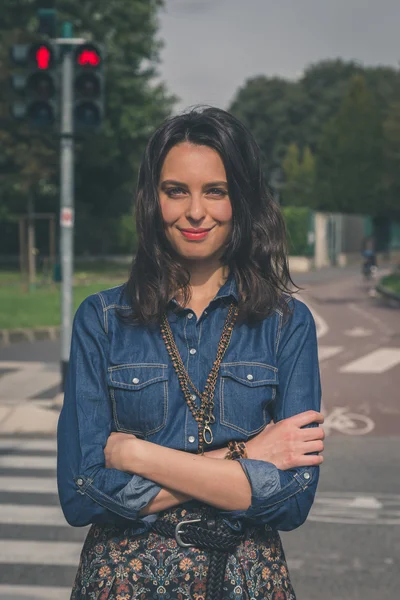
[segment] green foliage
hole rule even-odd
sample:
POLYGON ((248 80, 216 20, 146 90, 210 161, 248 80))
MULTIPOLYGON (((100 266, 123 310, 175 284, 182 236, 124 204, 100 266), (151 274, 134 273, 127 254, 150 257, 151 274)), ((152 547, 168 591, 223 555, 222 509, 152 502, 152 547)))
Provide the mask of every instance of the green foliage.
POLYGON ((368 89, 364 77, 356 74, 352 80, 336 115, 330 119, 322 130, 317 152, 317 167, 316 192, 318 196, 317 208, 324 210, 337 211, 348 213, 378 214, 381 194, 383 136, 381 115, 372 92, 368 89))
MULTIPOLYGON (((68 21, 73 23, 74 35, 90 38, 106 46, 106 120, 101 133, 77 140, 76 149, 76 217, 77 231, 76 248, 79 253, 85 250, 89 227, 110 216, 118 221, 120 216, 130 212, 137 170, 145 144, 155 127, 170 114, 175 98, 168 94, 163 84, 154 82, 160 46, 157 36, 157 12, 163 5, 163 0, 61 0, 57 2, 58 22, 68 21)), ((36 132, 10 118, 8 114, 10 101, 8 79, 13 66, 9 64, 8 51, 13 43, 30 40, 37 27, 35 0, 3 0, 0 21, 0 211, 2 215, 25 211, 27 191, 34 195, 36 210, 58 210, 58 156, 59 140, 56 134, 45 134, 36 132)), ((92 245, 96 252, 115 251, 120 245, 117 228, 109 230, 104 226, 103 235, 92 245)), ((88 237, 95 238, 97 233, 91 230, 88 237)))
MULTIPOLYGON (((60 301, 61 297, 59 285, 38 287, 27 293, 22 293, 21 284, 3 284, 0 288, 0 329, 24 328, 54 326, 60 326, 61 312, 60 301)), ((90 295, 124 282, 125 278, 118 280, 103 278, 93 283, 73 285, 74 312, 83 300, 90 295)))
POLYGON ((298 146, 294 143, 289 145, 283 164, 283 169, 285 177, 285 184, 281 196, 283 205, 294 206, 300 206, 312 208, 314 204, 315 166, 315 160, 308 145, 304 150, 302 158, 298 146))
POLYGON ((386 212, 392 216, 400 219, 400 127, 400 100, 395 100, 389 105, 383 125, 383 133, 385 142, 384 146, 385 150, 384 157, 384 196, 386 212))
POLYGON ((308 234, 310 227, 311 212, 308 208, 296 206, 285 206, 281 208, 285 222, 287 231, 289 251, 289 254, 295 256, 307 256, 310 252, 310 248, 308 242, 308 234))
POLYGON ((122 215, 119 220, 119 241, 121 249, 121 252, 131 254, 133 255, 137 247, 137 237, 135 223, 133 216, 134 215, 129 214, 125 215, 122 215))
POLYGON ((380 282, 382 286, 386 288, 392 292, 400 295, 400 274, 392 274, 382 278, 381 282, 380 282))
POLYGON ((322 209, 349 212, 368 212, 372 215, 396 215, 400 210, 400 175, 400 165, 394 156, 400 146, 400 108, 395 106, 400 96, 400 71, 389 67, 365 67, 357 63, 340 60, 325 60, 309 66, 297 82, 261 76, 250 79, 239 89, 229 109, 244 122, 253 133, 264 154, 266 174, 269 180, 277 165, 285 172, 286 184, 280 191, 284 204, 307 205, 322 209), (305 161, 309 168, 303 171, 306 181, 299 182, 300 164, 305 161), (313 172, 312 161, 315 161, 315 176, 313 172), (297 147, 298 159, 294 148, 293 144, 297 147), (315 177, 316 185, 311 184, 315 177), (300 193, 305 190, 305 197, 300 193))
POLYGON ((274 167, 281 164, 289 144, 295 140, 301 147, 303 140, 300 125, 309 109, 307 98, 301 87, 297 84, 278 78, 270 78, 260 76, 248 80, 243 87, 239 89, 234 100, 229 109, 239 119, 251 130, 259 144, 265 160, 266 175, 268 180, 274 167))

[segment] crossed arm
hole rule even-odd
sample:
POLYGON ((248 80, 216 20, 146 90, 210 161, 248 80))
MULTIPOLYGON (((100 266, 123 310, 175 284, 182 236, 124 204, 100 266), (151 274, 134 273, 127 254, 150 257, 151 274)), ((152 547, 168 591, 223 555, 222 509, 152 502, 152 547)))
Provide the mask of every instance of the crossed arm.
MULTIPOLYGON (((222 449, 209 452, 202 456, 162 447, 156 444, 138 439, 131 435, 122 433, 112 433, 108 439, 105 451, 106 467, 136 474, 156 482, 162 487, 160 493, 140 512, 141 516, 154 513, 182 503, 193 498, 223 510, 246 510, 251 503, 251 489, 250 484, 239 462, 223 460, 226 450, 222 449)), ((315 427, 302 429, 312 423, 323 424, 323 415, 315 411, 307 411, 269 426, 247 443, 249 458, 270 462, 283 471, 296 467, 321 465, 323 458, 320 454, 309 454, 323 451, 324 429, 315 427)))

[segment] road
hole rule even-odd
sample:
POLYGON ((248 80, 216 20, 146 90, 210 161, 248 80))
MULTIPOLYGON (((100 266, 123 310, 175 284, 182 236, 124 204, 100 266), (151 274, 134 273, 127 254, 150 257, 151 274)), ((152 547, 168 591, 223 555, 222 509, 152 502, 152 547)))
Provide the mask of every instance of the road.
MULTIPOLYGON (((357 271, 347 270, 315 273, 295 278, 302 289, 300 295, 314 313, 318 330, 325 424, 327 432, 325 456, 316 500, 306 523, 296 531, 281 534, 298 600, 387 600, 397 597, 400 586, 400 481, 399 473, 400 433, 400 309, 393 308, 370 296, 357 271)), ((65 526, 57 506, 54 475, 55 459, 54 439, 48 438, 27 439, 4 435, 0 440, 0 598, 68 598, 68 587, 72 581, 85 531, 65 526), (32 583, 37 594, 32 596, 32 583)), ((17 402, 22 399, 51 408, 58 386, 58 346, 51 341, 0 348, 0 402, 17 402)))

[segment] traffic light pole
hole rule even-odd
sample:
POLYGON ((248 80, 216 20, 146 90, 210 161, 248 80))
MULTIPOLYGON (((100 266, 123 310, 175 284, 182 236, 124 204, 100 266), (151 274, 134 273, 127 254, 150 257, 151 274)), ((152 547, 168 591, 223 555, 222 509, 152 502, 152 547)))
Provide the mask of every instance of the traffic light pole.
MULTIPOLYGON (((82 38, 74 38, 72 23, 64 22, 62 28, 62 37, 53 39, 46 38, 31 44, 14 44, 11 48, 11 59, 20 69, 25 68, 28 73, 16 73, 12 75, 12 87, 23 99, 12 104, 12 115, 18 119, 25 119, 32 127, 47 128, 57 125, 57 112, 58 98, 61 102, 60 155, 60 251, 61 273, 61 363, 62 391, 64 387, 68 367, 71 341, 73 313, 73 249, 74 227, 74 127, 78 131, 95 131, 101 124, 104 112, 104 103, 103 50, 100 45, 82 38), (60 54, 62 55, 61 78, 61 89, 58 95, 58 82, 54 72, 60 54)), ((42 35, 51 36, 56 28, 54 2, 41 0, 39 12, 39 31, 42 35)))
POLYGON ((60 178, 60 246, 62 279, 61 288, 61 359, 62 390, 63 391, 69 360, 73 312, 73 247, 74 225, 74 158, 73 103, 73 58, 71 48, 67 46, 63 50, 62 71, 61 110, 61 130, 60 163, 61 167, 60 178))

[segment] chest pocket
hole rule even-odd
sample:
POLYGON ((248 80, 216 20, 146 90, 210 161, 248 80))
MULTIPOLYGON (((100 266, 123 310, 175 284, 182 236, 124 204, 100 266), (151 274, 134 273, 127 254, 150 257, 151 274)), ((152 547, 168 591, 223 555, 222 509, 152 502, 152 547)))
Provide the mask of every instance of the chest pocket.
POLYGON ((116 426, 119 431, 146 436, 152 435, 162 429, 166 423, 168 407, 168 396, 167 365, 155 364, 128 364, 108 368, 108 384, 113 407, 113 414, 116 426))
POLYGON ((271 419, 267 406, 274 401, 278 382, 278 371, 276 367, 260 363, 247 362, 221 363, 220 398, 220 406, 221 424, 229 427, 248 436, 254 435, 263 429, 271 419))

